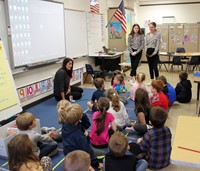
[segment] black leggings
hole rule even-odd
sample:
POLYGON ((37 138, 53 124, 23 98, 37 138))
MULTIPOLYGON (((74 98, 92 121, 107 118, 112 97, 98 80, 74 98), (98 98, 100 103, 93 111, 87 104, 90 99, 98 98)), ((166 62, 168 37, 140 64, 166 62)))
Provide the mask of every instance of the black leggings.
POLYGON ((148 57, 147 55, 147 60, 148 62, 150 75, 151 79, 154 79, 154 75, 155 73, 155 77, 156 79, 159 75, 158 67, 157 66, 159 62, 159 55, 157 54, 151 57, 148 57))
MULTIPOLYGON (((64 97, 68 100, 69 100, 69 96, 72 95, 73 96, 73 100, 78 100, 82 97, 83 89, 79 87, 75 86, 71 86, 71 90, 70 94, 68 94, 64 97)), ((54 95, 55 99, 58 101, 62 100, 62 98, 63 97, 59 96, 54 95)))
MULTIPOLYGON (((130 75, 131 77, 136 76, 136 71, 140 60, 142 55, 142 51, 140 52, 134 56, 130 54, 131 66, 131 70, 130 75)), ((136 50, 133 49, 134 53, 136 50)))

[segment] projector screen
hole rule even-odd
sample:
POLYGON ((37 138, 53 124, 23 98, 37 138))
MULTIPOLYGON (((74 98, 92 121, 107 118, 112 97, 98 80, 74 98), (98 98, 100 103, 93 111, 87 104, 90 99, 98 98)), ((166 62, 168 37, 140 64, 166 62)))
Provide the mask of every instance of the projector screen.
POLYGON ((51 60, 60 58, 65 56, 65 44, 64 21, 64 8, 63 3, 52 2, 39 0, 7 0, 8 13, 9 19, 8 34, 10 37, 11 45, 12 49, 11 53, 11 57, 13 57, 13 63, 14 67, 42 63, 51 60))

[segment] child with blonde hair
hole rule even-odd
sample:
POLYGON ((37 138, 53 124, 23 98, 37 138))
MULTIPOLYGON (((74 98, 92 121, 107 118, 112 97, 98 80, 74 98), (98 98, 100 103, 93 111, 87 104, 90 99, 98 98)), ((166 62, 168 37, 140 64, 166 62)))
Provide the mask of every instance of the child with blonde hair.
POLYGON ((73 151, 67 154, 64 161, 64 171, 94 171, 94 170, 90 165, 91 161, 90 159, 90 155, 84 151, 80 150, 76 150, 74 151, 73 151))
MULTIPOLYGON (((58 102, 57 105, 58 114, 59 122, 60 124, 64 124, 62 123, 64 120, 64 113, 61 111, 65 111, 63 109, 68 107, 71 103, 67 100, 62 100, 58 102)), ((84 134, 88 134, 87 130, 91 125, 90 121, 89 120, 89 119, 85 113, 82 113, 82 117, 80 121, 78 122, 78 126, 79 125, 81 130, 84 134)))
POLYGON ((146 87, 144 83, 145 79, 145 74, 141 72, 136 75, 136 79, 131 88, 130 93, 130 98, 133 100, 135 100, 135 93, 138 88, 144 88, 142 89, 146 90, 146 87))
POLYGON ((117 126, 118 131, 119 130, 123 130, 126 127, 131 125, 131 122, 127 113, 126 109, 124 105, 120 100, 119 96, 115 90, 111 89, 110 88, 107 92, 107 98, 109 99, 110 107, 107 112, 112 113, 113 117, 114 115, 115 120, 114 120, 117 126))
POLYGON ((62 126, 62 137, 63 149, 64 155, 66 155, 71 152, 75 150, 82 150, 90 154, 91 159, 91 163, 92 167, 101 169, 103 166, 101 162, 100 164, 96 157, 92 148, 91 147, 89 142, 87 138, 81 130, 79 125, 78 124, 82 117, 82 109, 80 105, 76 104, 71 104, 65 108, 62 107, 58 108, 58 110, 59 116, 61 112, 63 116, 61 120, 62 126))
POLYGON ((58 147, 57 143, 51 138, 55 135, 54 134, 53 132, 43 135, 39 134, 32 130, 32 129, 36 127, 36 123, 37 121, 34 115, 28 112, 26 112, 24 113, 19 115, 16 119, 16 124, 19 130, 19 134, 27 134, 32 142, 34 147, 34 152, 41 158, 44 156, 51 156, 55 155, 58 151, 58 147), (42 143, 44 142, 49 142, 47 143, 42 143))
POLYGON ((116 86, 114 88, 117 92, 119 94, 120 100, 121 101, 125 104, 129 103, 128 102, 128 95, 127 90, 124 84, 123 85, 124 77, 122 74, 117 74, 114 78, 114 83, 116 86))
POLYGON ((114 117, 111 113, 107 112, 110 106, 108 98, 104 97, 101 97, 98 101, 98 103, 97 103, 99 111, 98 111, 93 114, 92 121, 92 127, 90 135, 91 140, 91 144, 95 147, 103 147, 107 146, 109 138, 109 127, 111 124, 111 130, 116 131, 117 129, 116 125, 114 121, 114 117))

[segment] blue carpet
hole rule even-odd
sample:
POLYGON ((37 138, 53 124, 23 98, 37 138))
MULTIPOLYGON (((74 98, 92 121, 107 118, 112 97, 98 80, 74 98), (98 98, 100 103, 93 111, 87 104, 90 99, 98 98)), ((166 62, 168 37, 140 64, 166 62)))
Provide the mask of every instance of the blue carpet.
MULTIPOLYGON (((40 121, 41 127, 45 126, 50 127, 56 127, 54 128, 59 129, 61 128, 61 126, 58 122, 57 110, 56 105, 57 107, 57 102, 53 97, 43 102, 28 109, 26 110, 29 112, 30 112, 35 115, 36 118, 40 119, 40 121)), ((95 89, 84 88, 84 90, 83 95, 81 99, 76 101, 75 103, 77 103, 82 106, 82 110, 86 113, 90 121, 91 121, 92 117, 92 112, 88 111, 87 108, 87 103, 91 98, 92 95, 95 90, 95 89)), ((58 155, 54 156, 52 159, 53 166, 55 167, 54 169, 55 171, 59 171, 63 170, 63 164, 64 163, 60 162, 64 157, 63 152, 61 151, 59 151, 58 155)), ((130 100, 129 100, 127 105, 125 105, 127 109, 127 111, 131 120, 135 120, 136 118, 134 111, 135 106, 134 101, 130 100)), ((129 134, 127 138, 128 138, 128 141, 134 141, 132 137, 136 138, 141 136, 140 135, 134 134, 129 134)), ((7 162, 7 160, 1 159, 0 160, 0 166, 1 166, 7 162)), ((4 168, 8 168, 8 165, 6 165, 2 167, 4 168)), ((62 147, 62 143, 59 143, 59 147, 62 147)), ((102 150, 106 150, 107 152, 107 148, 102 150)), ((126 133, 125 130, 124 133, 126 133)), ((91 129, 90 127, 89 130, 91 129)))

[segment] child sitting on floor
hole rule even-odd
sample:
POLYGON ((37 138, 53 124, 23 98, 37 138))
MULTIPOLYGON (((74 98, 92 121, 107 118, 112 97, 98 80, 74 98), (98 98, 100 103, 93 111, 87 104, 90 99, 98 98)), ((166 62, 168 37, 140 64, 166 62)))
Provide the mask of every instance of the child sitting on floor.
POLYGON ((33 149, 33 144, 29 138, 27 134, 18 134, 12 139, 11 140, 8 144, 9 168, 9 170, 16 171, 33 171, 31 170, 38 171, 52 171, 52 162, 50 158, 46 156, 42 157, 42 158, 40 161, 38 157, 34 152, 33 149))
POLYGON ((164 86, 163 82, 160 80, 153 80, 151 84, 151 88, 152 96, 150 98, 150 102, 152 106, 159 106, 166 110, 167 112, 168 110, 168 101, 167 97, 162 91, 162 90, 164 86))
POLYGON ((107 98, 109 99, 110 107, 107 112, 111 113, 114 116, 115 120, 114 120, 117 126, 117 129, 121 131, 122 130, 126 127, 129 126, 131 126, 131 122, 128 115, 125 107, 123 103, 120 101, 119 96, 115 90, 111 89, 110 88, 107 92, 107 98))
MULTIPOLYGON (((114 82, 114 77, 118 74, 122 74, 120 70, 115 70, 113 73, 113 74, 111 81, 111 85, 113 89, 114 87, 115 89, 116 85, 114 82)), ((125 85, 124 81, 121 83, 125 85)))
POLYGON ((109 137, 109 127, 110 125, 112 131, 116 131, 117 129, 116 125, 114 121, 114 116, 110 113, 106 111, 109 109, 109 100, 105 97, 101 97, 98 101, 98 103, 97 103, 99 111, 95 112, 92 117, 92 127, 90 135, 91 140, 91 144, 95 147, 106 147, 108 143, 109 137))
POLYGON ((171 139, 172 137, 171 132, 169 128, 164 126, 165 123, 167 119, 168 114, 165 110, 158 106, 157 107, 153 107, 150 112, 150 124, 151 124, 153 128, 147 132, 145 134, 143 138, 139 138, 137 142, 139 144, 137 144, 133 142, 129 144, 130 146, 130 150, 133 154, 137 156, 138 159, 142 159, 144 158, 146 159, 148 163, 150 168, 155 169, 160 169, 165 167, 169 165, 170 163, 170 156, 172 147, 171 146, 171 139))
POLYGON ((32 130, 32 129, 36 127, 36 123, 37 121, 34 115, 28 112, 26 112, 24 113, 19 115, 16 119, 16 124, 19 130, 19 134, 27 134, 32 142, 34 146, 34 152, 41 158, 44 156, 51 156, 55 155, 58 151, 58 147, 57 143, 51 138, 55 135, 54 134, 53 132, 43 135, 39 134, 32 130))
POLYGON ((140 72, 140 74, 139 72, 136 76, 136 80, 133 84, 131 88, 130 94, 130 98, 133 100, 135 100, 135 93, 138 88, 144 88, 142 89, 146 90, 146 87, 144 83, 145 79, 145 74, 140 72))
POLYGON ((105 87, 104 83, 104 79, 102 78, 97 78, 94 80, 94 84, 97 90, 93 93, 91 100, 92 101, 87 102, 87 106, 88 106, 90 110, 91 108, 93 113, 98 110, 97 107, 97 105, 96 105, 99 98, 101 97, 105 97, 105 93, 104 95, 105 90, 104 87, 105 87))
POLYGON ((174 88, 171 84, 167 82, 167 80, 165 76, 160 76, 156 78, 158 79, 156 80, 161 80, 163 82, 164 86, 162 92, 168 97, 169 105, 170 106, 174 105, 173 104, 176 100, 176 92, 174 88))
POLYGON ((84 151, 80 150, 76 150, 74 151, 73 151, 67 154, 64 161, 64 171, 94 171, 94 170, 90 165, 91 161, 90 159, 90 155, 84 151))
POLYGON ((61 122, 62 124, 62 137, 63 149, 64 155, 66 155, 71 152, 75 150, 82 150, 90 154, 91 159, 91 163, 92 167, 101 169, 103 166, 101 162, 100 164, 96 157, 92 148, 91 147, 89 142, 87 138, 81 130, 79 125, 78 124, 78 123, 82 117, 82 109, 80 105, 76 104, 71 104, 65 108, 59 108, 58 111, 59 115, 62 114, 61 122))
POLYGON ((132 133, 130 132, 135 132, 135 131, 139 133, 145 134, 151 127, 149 124, 149 116, 151 107, 148 94, 147 91, 141 88, 139 88, 136 90, 135 97, 135 109, 134 111, 137 117, 137 121, 136 122, 133 126, 134 127, 128 127, 127 126, 126 131, 132 133))
POLYGON ((104 160, 105 162, 105 167, 104 171, 123 171, 121 170, 128 171, 145 171, 148 165, 148 164, 145 160, 141 159, 141 160, 137 162, 136 157, 133 155, 127 155, 126 153, 129 148, 129 146, 126 138, 124 134, 121 132, 116 131, 111 137, 109 141, 108 148, 109 146, 109 151, 106 155, 104 160))
POLYGON ((124 84, 123 85, 124 78, 122 74, 117 74, 114 78, 114 83, 116 86, 114 88, 117 92, 119 94, 120 100, 121 101, 125 104, 129 103, 128 102, 128 95, 127 90, 124 84))
POLYGON ((177 84, 175 89, 176 93, 176 100, 181 103, 187 103, 191 101, 192 95, 192 90, 191 92, 192 86, 190 80, 186 79, 188 78, 188 74, 185 72, 180 72, 179 76, 180 82, 177 84))

